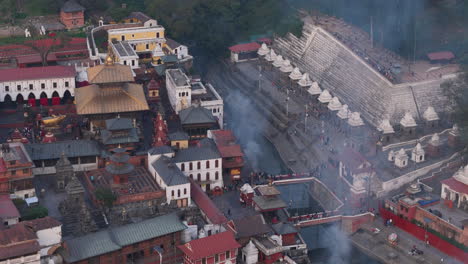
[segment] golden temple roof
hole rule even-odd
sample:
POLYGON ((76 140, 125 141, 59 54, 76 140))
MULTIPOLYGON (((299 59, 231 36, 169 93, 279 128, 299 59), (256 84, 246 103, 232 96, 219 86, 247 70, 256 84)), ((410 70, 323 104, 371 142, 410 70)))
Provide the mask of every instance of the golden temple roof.
POLYGON ((125 83, 123 84, 117 84, 110 86, 101 87, 95 84, 75 89, 75 97, 77 113, 81 115, 92 114, 97 114, 116 113, 141 111, 150 110, 146 100, 143 88, 141 85, 132 83, 125 83))
POLYGON ((105 64, 98 65, 87 69, 88 79, 90 83, 95 84, 111 83, 128 82, 134 82, 134 78, 132 72, 131 67, 127 65, 115 64, 110 56, 107 56, 105 64))

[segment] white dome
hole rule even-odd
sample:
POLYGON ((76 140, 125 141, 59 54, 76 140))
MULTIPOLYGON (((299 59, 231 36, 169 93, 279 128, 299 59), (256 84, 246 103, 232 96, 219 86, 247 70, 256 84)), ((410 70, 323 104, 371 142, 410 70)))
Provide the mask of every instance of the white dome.
POLYGON ((301 78, 298 82, 298 83, 301 87, 305 87, 310 86, 314 83, 310 80, 309 74, 308 73, 304 73, 301 78))
POLYGON ((249 185, 251 184, 245 183, 240 189, 241 192, 246 193, 253 193, 254 191, 252 187, 249 185))
POLYGON ((328 90, 324 90, 320 95, 318 98, 318 100, 322 103, 329 103, 332 99, 332 97, 328 90))
POLYGON ((285 59, 287 60, 284 60, 282 66, 280 67, 280 71, 286 73, 292 72, 293 70, 293 68, 289 60, 285 59))
POLYGON ((407 128, 408 127, 414 127, 416 126, 416 122, 411 114, 412 113, 406 112, 404 116, 401 120, 400 123, 403 127, 407 128))
POLYGON ((283 59, 281 55, 277 55, 274 61, 273 62, 273 66, 278 68, 282 66, 283 62, 283 59))
POLYGON ((390 150, 388 154, 388 159, 389 161, 393 161, 395 157, 395 154, 393 150, 390 150))
POLYGON ((416 146, 412 151, 414 153, 420 155, 424 154, 424 150, 419 142, 418 142, 416 146))
POLYGON ((338 98, 336 97, 337 96, 333 97, 331 101, 330 101, 328 105, 328 109, 332 111, 337 111, 341 109, 342 107, 342 105, 338 98))
POLYGON ((78 82, 88 81, 88 78, 87 71, 80 71, 77 76, 76 79, 77 83, 78 82))
POLYGON ((439 116, 438 115, 435 111, 433 107, 429 106, 425 112, 423 114, 423 118, 427 121, 434 121, 439 120, 439 116))
POLYGON ((269 53, 269 49, 265 43, 262 43, 262 44, 258 51, 257 52, 258 55, 263 56, 267 55, 269 53))
POLYGON ((267 55, 266 53, 265 59, 270 62, 271 62, 275 61, 277 56, 274 50, 272 49, 270 49, 270 51, 267 55))
POLYGON ((155 57, 160 57, 165 56, 165 54, 162 49, 159 45, 156 45, 154 51, 153 49, 152 56, 155 57))
POLYGON ((298 67, 294 68, 294 69, 289 76, 290 79, 294 80, 298 80, 302 77, 302 73, 300 71, 298 67))
POLYGON ((344 104, 338 112, 337 115, 340 119, 347 119, 349 115, 349 111, 348 106, 347 104, 344 104))
POLYGON ((395 132, 388 119, 383 119, 378 128, 379 131, 383 132, 383 134, 390 134, 395 132))
POLYGON ((450 133, 455 136, 459 136, 460 134, 459 128, 457 124, 454 124, 451 132, 450 133))
POLYGON ((407 157, 407 155, 404 149, 402 147, 395 156, 399 158, 403 158, 407 157))
POLYGON ((318 95, 322 93, 322 91, 319 86, 317 82, 314 82, 310 85, 312 86, 308 89, 308 93, 312 95, 318 95))
POLYGON ((351 126, 355 127, 364 125, 364 123, 361 117, 359 112, 354 112, 349 115, 348 124, 351 126))

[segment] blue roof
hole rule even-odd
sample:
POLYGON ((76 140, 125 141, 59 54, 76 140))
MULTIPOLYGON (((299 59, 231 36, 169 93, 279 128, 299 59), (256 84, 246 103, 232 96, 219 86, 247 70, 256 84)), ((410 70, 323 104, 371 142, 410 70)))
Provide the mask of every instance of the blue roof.
POLYGON ((178 185, 190 183, 189 182, 187 178, 183 173, 171 160, 171 159, 165 156, 161 156, 160 158, 155 161, 151 164, 158 174, 162 179, 167 186, 173 186, 178 185))
POLYGON ((215 144, 212 139, 204 139, 199 142, 200 146, 196 146, 178 150, 175 155, 173 161, 177 163, 182 162, 206 160, 222 158, 215 144))

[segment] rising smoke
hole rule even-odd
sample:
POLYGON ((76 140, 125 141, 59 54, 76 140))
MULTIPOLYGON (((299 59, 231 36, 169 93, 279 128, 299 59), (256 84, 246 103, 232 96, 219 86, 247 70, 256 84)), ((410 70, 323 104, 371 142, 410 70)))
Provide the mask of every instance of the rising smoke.
POLYGON ((350 242, 346 235, 341 231, 337 225, 333 225, 328 227, 324 230, 327 235, 323 242, 329 252, 330 256, 328 259, 327 263, 332 264, 346 264, 350 263, 351 253, 351 247, 350 242))

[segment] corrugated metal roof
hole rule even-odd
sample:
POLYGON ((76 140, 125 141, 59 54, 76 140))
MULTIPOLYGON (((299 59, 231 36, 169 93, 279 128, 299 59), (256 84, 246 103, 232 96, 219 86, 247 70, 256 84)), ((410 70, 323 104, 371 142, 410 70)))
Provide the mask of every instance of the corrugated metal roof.
POLYGON ((44 143, 26 144, 25 146, 26 150, 29 154, 32 160, 37 160, 56 159, 60 158, 63 152, 68 158, 73 157, 96 156, 100 156, 100 150, 97 142, 89 140, 68 140, 66 141, 61 141, 50 143, 44 143))
POLYGON ((193 260, 197 260, 220 253, 223 253, 229 250, 240 248, 241 246, 235 239, 232 232, 228 231, 220 233, 199 239, 193 240, 183 245, 179 246, 180 249, 193 260))
POLYGON ((186 132, 180 131, 175 131, 177 132, 171 133, 168 136, 168 137, 170 141, 183 140, 189 140, 189 136, 186 132))
POLYGON ((156 238, 169 234, 181 231, 187 228, 180 220, 176 213, 173 213, 153 218, 137 223, 130 224, 112 229, 109 229, 94 233, 89 234, 85 236, 72 239, 65 242, 68 250, 68 255, 64 256, 67 262, 75 262, 118 250, 125 246, 156 238))
POLYGON ((0 70, 0 81, 4 82, 7 81, 34 80, 39 79, 64 78, 74 78, 76 74, 75 68, 71 66, 64 66, 58 65, 60 66, 33 67, 29 68, 22 68, 6 69, 0 70))
POLYGON ((112 131, 113 130, 117 130, 128 129, 133 128, 132 120, 129 118, 123 118, 117 117, 119 118, 116 118, 105 120, 106 126, 107 129, 112 131))
POLYGON ((167 146, 162 146, 158 147, 154 147, 147 151, 151 155, 158 155, 163 154, 174 153, 173 149, 171 147, 167 146))

